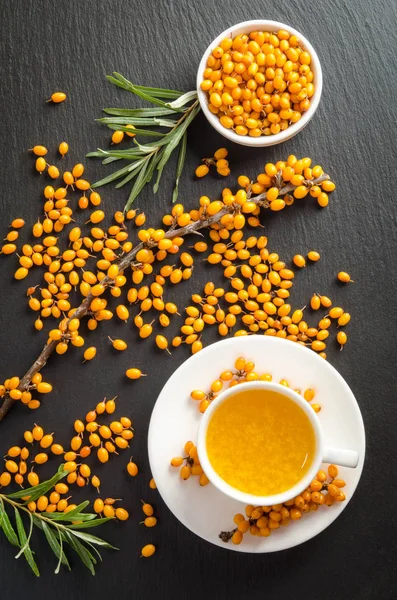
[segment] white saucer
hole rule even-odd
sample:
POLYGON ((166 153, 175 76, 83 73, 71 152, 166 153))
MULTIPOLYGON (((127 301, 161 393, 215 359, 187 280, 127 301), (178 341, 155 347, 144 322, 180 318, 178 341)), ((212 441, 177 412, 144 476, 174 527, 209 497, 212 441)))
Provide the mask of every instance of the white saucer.
POLYGON ((303 346, 279 338, 255 335, 226 339, 211 345, 191 357, 178 368, 165 385, 158 398, 151 417, 148 438, 149 459, 152 473, 162 498, 179 521, 200 537, 223 548, 240 552, 266 553, 287 549, 307 541, 328 527, 346 507, 358 484, 362 471, 365 454, 365 434, 361 413, 352 391, 338 372, 326 361, 303 346), (192 477, 186 481, 181 480, 178 469, 170 466, 170 458, 183 455, 183 446, 188 439, 196 442, 197 430, 201 416, 198 410, 198 403, 190 399, 190 392, 194 389, 207 390, 213 380, 218 378, 222 371, 232 368, 235 360, 240 355, 255 362, 257 373, 270 372, 275 382, 285 377, 293 388, 314 388, 317 393, 314 401, 322 405, 319 415, 324 431, 324 443, 332 446, 356 450, 359 454, 359 463, 356 469, 340 468, 340 476, 347 482, 346 489, 347 501, 330 506, 321 506, 317 512, 304 514, 301 520, 273 532, 269 538, 263 538, 246 534, 240 546, 222 542, 218 536, 219 532, 234 529, 233 514, 244 511, 244 505, 223 495, 210 484, 205 487, 199 487, 198 477, 192 477))

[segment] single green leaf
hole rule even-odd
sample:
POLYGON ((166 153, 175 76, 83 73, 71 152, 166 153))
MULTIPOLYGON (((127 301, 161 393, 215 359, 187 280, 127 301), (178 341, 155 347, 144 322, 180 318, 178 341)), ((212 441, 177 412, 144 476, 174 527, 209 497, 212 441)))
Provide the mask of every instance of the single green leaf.
POLYGON ((95 571, 94 566, 95 563, 91 554, 74 536, 71 532, 65 531, 62 535, 63 539, 69 543, 69 544, 75 551, 79 556, 84 565, 88 568, 93 575, 95 575, 95 571))
POLYGON ((26 502, 30 502, 35 500, 46 493, 48 490, 52 489, 57 482, 68 475, 68 471, 64 470, 61 464, 57 472, 52 478, 37 485, 8 495, 9 498, 13 499, 17 499, 22 498, 26 496, 30 496, 29 500, 26 502))
MULTIPOLYGON (((80 545, 86 552, 88 556, 94 565, 98 564, 97 563, 97 559, 91 552, 88 548, 87 545, 83 544, 74 536, 74 532, 72 531, 67 530, 66 532, 68 536, 70 536, 73 540, 76 545, 80 545)), ((95 552, 99 557, 101 561, 102 559, 98 551, 95 552)), ((66 536, 63 535, 63 539, 69 543, 71 543, 70 542, 66 540, 66 536)), ((90 543, 89 546, 91 546, 90 543)))
MULTIPOLYGON (((134 146, 129 148, 125 150, 111 150, 106 153, 106 158, 115 157, 127 160, 138 158, 145 155, 139 148, 134 146)), ((100 157, 103 158, 103 155, 100 157)))
MULTIPOLYGON (((160 169, 158 166, 158 170, 157 177, 155 183, 153 187, 153 193, 156 193, 158 190, 160 182, 162 175, 163 170, 166 163, 163 163, 163 164, 160 169)), ((161 155, 160 162, 162 161, 162 157, 164 153, 164 150, 161 155)))
POLYGON ((86 154, 86 157, 93 158, 103 158, 103 155, 107 155, 109 153, 103 150, 99 149, 97 151, 93 151, 86 154))
POLYGON ((51 519, 51 520, 62 521, 70 521, 74 520, 78 517, 81 518, 88 517, 92 518, 92 515, 95 519, 96 514, 92 513, 81 513, 89 504, 88 500, 81 503, 72 510, 71 510, 66 513, 46 513, 45 516, 47 519, 49 514, 51 519))
POLYGON ((127 212, 132 204, 143 188, 146 183, 146 173, 148 165, 147 160, 142 167, 136 179, 131 191, 125 207, 123 211, 127 212))
POLYGON ((78 521, 89 521, 94 519, 98 516, 93 513, 74 513, 70 519, 69 513, 59 513, 55 512, 53 513, 45 513, 45 519, 50 521, 61 522, 72 522, 71 518, 72 519, 78 521))
POLYGON ((139 170, 135 170, 127 175, 127 176, 115 186, 116 189, 119 189, 125 185, 134 178, 136 177, 139 172, 139 170))
POLYGON ((96 121, 104 124, 121 125, 132 125, 145 126, 164 127, 173 128, 176 124, 176 120, 157 118, 159 117, 154 117, 150 118, 146 117, 136 117, 132 118, 124 117, 106 117, 104 118, 96 119, 96 121))
POLYGON ((173 191, 172 202, 175 203, 178 197, 179 191, 179 182, 183 169, 185 161, 187 144, 187 131, 185 131, 181 141, 176 172, 175 186, 173 191))
POLYGON ((67 558, 63 551, 63 546, 62 539, 63 538, 59 537, 59 542, 56 535, 51 528, 44 520, 43 523, 43 530, 48 543, 55 555, 58 559, 58 563, 54 573, 59 573, 60 565, 63 564, 68 567, 69 571, 71 568, 67 558))
POLYGON ((197 91, 190 91, 188 92, 183 94, 178 98, 172 102, 166 104, 169 108, 173 108, 173 109, 182 107, 184 106, 193 100, 197 100, 197 91))
MULTIPOLYGON (((142 147, 147 149, 151 148, 155 150, 160 149, 158 148, 167 145, 172 137, 173 137, 175 130, 171 130, 171 131, 163 135, 163 137, 159 139, 154 140, 151 142, 146 143, 146 144, 142 147)), ((133 143, 138 145, 138 141, 135 137, 133 141, 133 143)), ((148 154, 149 150, 147 150, 148 154)))
POLYGON ((2 499, 0 499, 0 523, 3 531, 6 537, 11 544, 15 546, 20 547, 19 541, 15 531, 11 523, 7 513, 5 509, 4 504, 2 499))
POLYGON ((153 149, 158 149, 160 145, 160 142, 156 141, 154 146, 150 144, 141 144, 137 141, 139 140, 134 139, 134 144, 136 144, 140 152, 144 153, 142 154, 147 154, 151 153, 155 150, 153 149))
POLYGON ((165 102, 161 100, 157 97, 151 95, 147 92, 147 88, 138 87, 133 84, 125 78, 119 73, 113 73, 114 77, 110 76, 107 76, 107 79, 112 83, 129 91, 133 93, 142 99, 147 101, 152 104, 167 108, 165 102))
POLYGON ((159 152, 151 158, 149 166, 147 171, 146 178, 146 182, 148 182, 152 179, 154 171, 158 163, 161 158, 161 152, 159 152))
POLYGON ((140 159, 133 163, 127 165, 121 169, 94 183, 91 187, 94 188, 100 187, 119 179, 125 175, 136 170, 140 168, 143 163, 144 163, 145 159, 140 159))
POLYGON ((31 550, 21 517, 17 508, 14 507, 16 524, 19 538, 20 544, 24 549, 23 553, 27 562, 36 576, 39 577, 40 575, 37 565, 33 557, 33 554, 31 550))
POLYGON ((105 518, 97 518, 91 521, 73 524, 69 526, 68 525, 68 529, 78 530, 81 529, 85 529, 95 527, 103 524, 104 523, 115 519, 112 517, 108 518, 104 517, 105 518))
POLYGON ((116 161, 122 160, 122 158, 120 157, 113 156, 109 156, 103 160, 102 163, 104 165, 106 165, 116 161))
POLYGON ((171 140, 165 149, 161 160, 157 168, 162 169, 170 157, 173 151, 178 145, 182 137, 189 126, 194 119, 197 115, 200 109, 200 108, 197 104, 191 111, 181 124, 176 128, 173 136, 171 140))
POLYGON ((103 560, 101 555, 98 549, 90 543, 88 542, 86 542, 86 547, 88 551, 87 545, 95 554, 96 554, 101 562, 103 560))
MULTIPOLYGON (((166 135, 166 133, 163 133, 148 129, 148 130, 144 129, 136 128, 132 131, 136 135, 140 135, 154 137, 162 137, 166 135)), ((121 125, 116 125, 108 124, 107 127, 112 130, 118 130, 131 133, 132 129, 121 125)))
POLYGON ((144 86, 136 85, 135 87, 143 91, 145 91, 154 97, 165 98, 176 98, 182 95, 183 92, 176 90, 169 89, 163 88, 159 88, 144 86))
POLYGON ((171 114, 175 114, 175 110, 159 107, 150 107, 146 108, 129 109, 117 108, 107 108, 103 109, 104 113, 120 117, 143 117, 166 116, 171 114))
MULTIPOLYGON (((30 526, 28 535, 25 543, 22 547, 20 551, 15 557, 17 559, 19 558, 22 553, 24 553, 24 552, 29 545, 33 529, 34 522, 33 521, 33 517, 31 513, 29 513, 30 526)), ((15 510, 17 510, 16 507, 15 510)))
POLYGON ((182 96, 182 92, 176 90, 172 90, 163 88, 158 88, 138 85, 134 85, 118 72, 113 72, 114 77, 108 76, 107 78, 115 79, 120 85, 120 87, 123 87, 129 91, 132 91, 131 87, 137 88, 139 90, 148 93, 154 97, 167 98, 182 96))
POLYGON ((112 549, 118 549, 116 548, 100 538, 91 534, 86 533, 78 530, 73 530, 73 535, 79 538, 85 542, 104 547, 112 549))

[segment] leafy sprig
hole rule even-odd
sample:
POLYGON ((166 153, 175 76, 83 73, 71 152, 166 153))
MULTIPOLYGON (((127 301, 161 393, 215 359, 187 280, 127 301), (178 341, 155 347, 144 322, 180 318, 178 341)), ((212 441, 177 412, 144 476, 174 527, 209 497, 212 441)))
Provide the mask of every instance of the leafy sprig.
POLYGON ((145 144, 139 143, 137 139, 133 140, 135 147, 123 150, 116 149, 106 150, 99 149, 86 155, 90 157, 102 158, 103 165, 118 161, 127 161, 126 165, 93 184, 93 189, 117 181, 116 188, 120 188, 135 179, 124 210, 128 210, 145 185, 152 180, 156 171, 156 178, 153 188, 155 194, 158 190, 163 171, 174 150, 180 146, 175 185, 172 198, 173 202, 177 201, 180 176, 183 170, 186 153, 187 137, 187 129, 200 110, 196 90, 185 93, 176 90, 139 86, 135 85, 118 73, 113 73, 113 76, 106 76, 111 83, 130 92, 154 106, 143 108, 126 109, 120 108, 105 108, 104 112, 110 117, 104 117, 97 120, 111 129, 131 133, 131 128, 126 125, 133 125, 136 136, 148 136, 156 139, 145 144))
POLYGON ((55 573, 59 573, 62 564, 71 570, 69 562, 64 550, 65 545, 70 546, 77 554, 82 562, 94 576, 98 558, 102 559, 97 547, 117 549, 100 538, 80 530, 98 526, 110 520, 109 518, 100 518, 94 513, 83 512, 88 505, 89 501, 83 502, 73 509, 66 513, 47 513, 31 512, 27 506, 27 504, 36 500, 53 488, 58 481, 65 477, 68 473, 61 465, 55 475, 50 479, 35 486, 8 495, 0 494, 0 528, 11 545, 16 546, 19 550, 15 558, 19 558, 22 554, 35 575, 39 577, 40 573, 30 543, 31 537, 34 527, 42 530, 49 545, 58 560, 55 573), (6 509, 7 506, 13 509, 15 524, 14 526, 6 509), (29 526, 26 530, 22 517, 23 513, 28 515, 29 526))

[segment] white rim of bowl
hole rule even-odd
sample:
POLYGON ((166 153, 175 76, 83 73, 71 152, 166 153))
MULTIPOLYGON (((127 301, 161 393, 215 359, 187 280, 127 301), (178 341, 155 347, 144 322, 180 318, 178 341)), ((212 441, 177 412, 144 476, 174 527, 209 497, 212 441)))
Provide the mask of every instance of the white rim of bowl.
POLYGON ((307 416, 314 431, 316 442, 316 447, 311 466, 307 472, 294 486, 283 492, 267 496, 258 496, 241 491, 227 483, 214 469, 208 457, 206 449, 206 436, 209 423, 213 414, 221 404, 229 398, 241 392, 238 387, 229 388, 220 394, 210 405, 203 415, 198 431, 197 448, 201 466, 210 481, 219 491, 236 500, 248 504, 268 506, 282 503, 295 497, 308 486, 315 476, 322 462, 324 452, 323 433, 321 425, 315 413, 309 404, 298 394, 291 389, 274 382, 255 381, 244 384, 244 391, 258 389, 274 391, 287 397, 297 404, 307 416))
POLYGON ((293 137, 306 126, 313 116, 317 109, 321 98, 323 81, 321 64, 317 54, 310 42, 300 32, 288 25, 270 20, 251 20, 239 23, 227 29, 215 38, 207 48, 203 55, 198 68, 196 84, 198 97, 202 111, 211 125, 224 137, 237 144, 254 147, 264 147, 279 144, 293 137), (248 33, 260 29, 274 31, 285 29, 292 35, 296 35, 302 43, 305 49, 310 53, 312 61, 312 68, 314 75, 315 89, 309 110, 305 112, 299 121, 278 134, 256 138, 238 135, 233 131, 222 126, 217 115, 215 115, 209 110, 207 92, 202 91, 200 85, 203 79, 203 73, 205 69, 207 60, 213 49, 226 37, 233 37, 244 32, 248 33))

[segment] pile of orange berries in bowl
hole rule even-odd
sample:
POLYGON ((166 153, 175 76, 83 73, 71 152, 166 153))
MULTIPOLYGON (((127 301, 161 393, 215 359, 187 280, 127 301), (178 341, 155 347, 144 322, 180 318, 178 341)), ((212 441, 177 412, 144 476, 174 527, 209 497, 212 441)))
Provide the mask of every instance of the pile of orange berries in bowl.
POLYGON ((208 48, 200 64, 197 80, 198 95, 203 112, 215 129, 230 140, 244 145, 261 146, 273 145, 290 138, 306 125, 315 112, 321 96, 322 82, 321 68, 318 57, 309 42, 294 29, 271 21, 250 21, 236 26, 220 35, 208 48))

